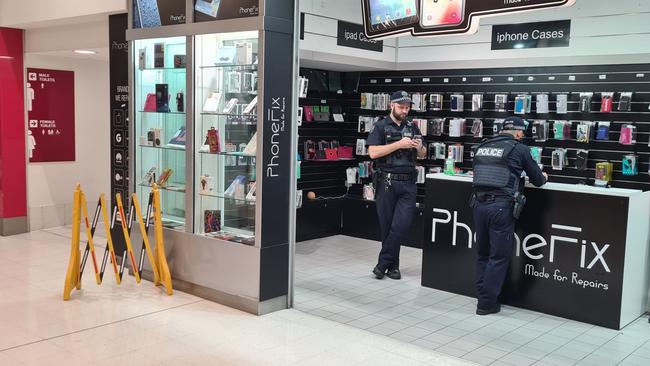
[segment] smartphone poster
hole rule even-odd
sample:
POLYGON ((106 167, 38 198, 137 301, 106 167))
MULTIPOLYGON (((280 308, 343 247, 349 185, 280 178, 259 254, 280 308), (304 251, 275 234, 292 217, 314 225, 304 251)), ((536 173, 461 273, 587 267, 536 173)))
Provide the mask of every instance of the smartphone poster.
POLYGON ((259 16, 259 0, 194 0, 194 22, 201 22, 250 17, 259 16))
POLYGON ((133 7, 132 11, 133 17, 133 28, 152 28, 169 25, 186 24, 186 0, 133 0, 133 7))
POLYGON ((362 0, 364 30, 368 38, 384 38, 397 36, 403 34, 409 34, 416 36, 454 35, 475 33, 478 29, 480 18, 508 13, 529 11, 554 7, 564 7, 573 5, 576 0, 528 0, 524 1, 510 0, 483 0, 479 1, 465 0, 362 0))

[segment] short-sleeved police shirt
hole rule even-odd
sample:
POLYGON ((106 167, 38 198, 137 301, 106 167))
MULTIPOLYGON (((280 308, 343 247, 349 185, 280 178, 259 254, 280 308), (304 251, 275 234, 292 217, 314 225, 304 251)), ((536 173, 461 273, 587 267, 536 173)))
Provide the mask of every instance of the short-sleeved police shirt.
MULTIPOLYGON (((398 125, 388 116, 381 120, 376 123, 371 131, 367 140, 367 146, 373 146, 386 145, 385 127, 392 124, 395 129, 402 132, 406 126, 408 122, 405 121, 398 125)), ((389 171, 393 173, 411 173, 414 169, 411 167, 394 167, 392 168, 388 168, 389 171)), ((415 124, 411 124, 411 128, 414 130, 414 135, 421 135, 421 131, 419 129, 415 124)))

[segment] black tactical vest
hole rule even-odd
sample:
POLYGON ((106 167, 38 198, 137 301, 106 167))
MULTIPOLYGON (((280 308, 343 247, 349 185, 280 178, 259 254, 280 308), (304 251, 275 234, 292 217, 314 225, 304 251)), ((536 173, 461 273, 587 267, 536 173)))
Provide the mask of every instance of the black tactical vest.
POLYGON ((520 177, 514 174, 510 168, 507 159, 519 142, 509 137, 496 137, 479 145, 474 149, 473 166, 473 188, 484 191, 492 191, 496 194, 502 193, 509 196, 514 196, 515 192, 519 189, 520 177))
MULTIPOLYGON (((400 149, 384 157, 377 159, 377 168, 385 172, 394 172, 394 170, 404 171, 405 170, 415 170, 417 156, 415 149, 400 149)), ((405 126, 401 130, 395 127, 393 123, 390 123, 384 127, 385 140, 387 145, 400 141, 403 137, 414 138, 416 133, 415 127, 413 126, 412 122, 405 122, 405 126)))

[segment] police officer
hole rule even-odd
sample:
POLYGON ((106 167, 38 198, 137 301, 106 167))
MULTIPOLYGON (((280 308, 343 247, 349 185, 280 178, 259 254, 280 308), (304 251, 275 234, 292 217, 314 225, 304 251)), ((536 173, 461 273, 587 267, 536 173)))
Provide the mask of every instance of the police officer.
POLYGON ((376 204, 381 234, 382 246, 379 256, 378 263, 373 270, 375 277, 381 280, 385 275, 393 279, 400 279, 399 261, 400 245, 405 238, 411 225, 416 205, 416 182, 417 174, 415 162, 417 157, 425 157, 427 152, 422 143, 421 131, 407 119, 412 102, 408 94, 404 91, 392 93, 390 101, 391 111, 390 115, 376 123, 367 140, 370 157, 375 160, 375 171, 374 175, 376 191, 376 204))
POLYGON ((476 283, 478 302, 476 314, 485 315, 500 312, 500 305, 498 299, 508 268, 513 250, 515 223, 525 202, 525 198, 522 194, 524 182, 522 171, 526 174, 535 186, 541 186, 546 183, 547 177, 533 159, 528 147, 519 141, 524 135, 526 128, 525 121, 515 116, 507 118, 504 122, 502 132, 497 136, 483 142, 474 149, 473 168, 473 192, 471 203, 473 209, 478 257, 476 272, 476 283))

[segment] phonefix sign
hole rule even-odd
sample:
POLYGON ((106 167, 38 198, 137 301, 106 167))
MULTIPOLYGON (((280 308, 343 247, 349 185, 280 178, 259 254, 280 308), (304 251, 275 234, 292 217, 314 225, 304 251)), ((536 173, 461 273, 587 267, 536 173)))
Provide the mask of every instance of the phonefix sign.
POLYGON ((366 35, 370 38, 382 38, 395 36, 403 34, 410 34, 417 37, 430 36, 468 34, 475 33, 478 29, 480 18, 490 16, 558 7, 565 7, 573 5, 577 0, 436 0, 362 0, 363 22, 366 35))
MULTIPOLYGON (((627 229, 628 197, 600 196, 596 199, 590 194, 528 188, 524 191, 528 202, 516 226, 511 264, 504 284, 501 300, 512 305, 619 330, 627 229)), ((422 285, 468 296, 475 296, 476 232, 473 222, 473 212, 466 200, 458 197, 469 197, 472 191, 472 183, 438 180, 428 181, 427 191, 446 193, 426 196, 425 242, 423 253, 422 285)))

